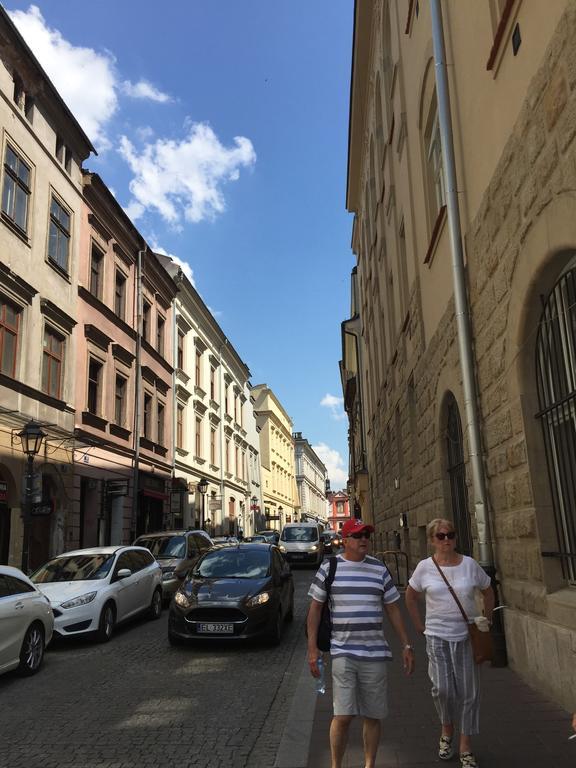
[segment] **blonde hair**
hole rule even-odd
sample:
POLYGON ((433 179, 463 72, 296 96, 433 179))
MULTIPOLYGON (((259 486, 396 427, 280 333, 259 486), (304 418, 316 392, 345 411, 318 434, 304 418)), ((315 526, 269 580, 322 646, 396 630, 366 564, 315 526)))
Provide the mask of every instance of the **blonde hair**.
POLYGON ((455 531, 454 525, 451 520, 440 518, 436 518, 429 522, 426 529, 427 533, 428 540, 432 540, 434 536, 440 527, 445 527, 449 531, 455 531))

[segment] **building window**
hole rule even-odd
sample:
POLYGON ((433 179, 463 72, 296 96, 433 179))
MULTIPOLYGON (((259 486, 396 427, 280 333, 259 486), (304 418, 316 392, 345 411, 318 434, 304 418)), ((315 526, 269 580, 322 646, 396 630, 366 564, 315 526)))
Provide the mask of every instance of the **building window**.
POLYGON ((142 336, 145 341, 150 342, 150 327, 151 309, 151 305, 147 301, 143 301, 142 320, 142 336))
POLYGON ((13 90, 13 100, 17 107, 21 110, 24 97, 24 88, 23 83, 21 79, 18 75, 14 73, 13 76, 14 87, 13 90))
POLYGON ((200 351, 196 349, 195 356, 195 384, 197 387, 201 387, 201 363, 202 355, 200 351))
POLYGON ((52 195, 50 210, 49 238, 48 249, 48 258, 61 269, 66 272, 68 271, 68 262, 70 235, 70 215, 60 203, 52 195))
POLYGON ((24 103, 24 112, 25 116, 29 123, 33 124, 34 116, 34 109, 35 105, 34 98, 30 94, 26 93, 24 103))
POLYGON ((182 370, 184 367, 184 334, 180 331, 178 331, 177 340, 177 367, 182 370))
POLYGON ((64 143, 63 139, 59 135, 56 138, 56 145, 55 154, 57 159, 60 163, 64 167, 68 174, 70 174, 72 165, 72 153, 69 147, 64 143))
POLYGON ((27 216, 31 191, 30 185, 31 169, 24 161, 11 147, 7 145, 5 154, 4 171, 4 180, 2 196, 2 212, 21 230, 26 233, 27 227, 27 216))
POLYGON ((556 534, 556 551, 547 551, 546 556, 558 558, 565 579, 572 584, 576 584, 576 485, 573 458, 576 454, 576 268, 572 261, 571 269, 563 274, 547 298, 540 321, 536 344, 536 366, 539 408, 538 417, 542 425, 556 534))
POLYGON ((230 440, 226 439, 225 444, 225 467, 227 472, 229 473, 230 471, 230 440))
POLYGON ((450 485, 452 516, 457 534, 458 550, 461 554, 472 555, 472 540, 471 525, 468 502, 468 492, 466 478, 466 470, 463 435, 458 405, 452 393, 448 394, 447 405, 446 444, 447 469, 450 485))
POLYGON ((214 401, 216 401, 216 370, 212 365, 210 368, 210 398, 214 401))
POLYGON ((195 417, 195 457, 202 457, 202 444, 201 437, 202 421, 200 417, 195 417))
POLYGON ((145 392, 144 397, 143 420, 143 434, 146 439, 151 439, 152 413, 152 405, 153 399, 151 395, 145 392))
POLYGON ((157 406, 157 443, 164 446, 165 436, 165 405, 159 402, 157 406))
POLYGON ((424 136, 429 203, 432 223, 436 220, 437 215, 445 204, 445 195, 442 154, 439 125, 439 119, 437 106, 436 95, 434 95, 430 108, 424 136))
POLYGON ((126 289, 126 277, 122 271, 116 268, 115 279, 115 285, 114 308, 115 313, 120 319, 125 320, 126 289))
POLYGON ((164 345, 165 325, 165 321, 164 317, 159 314, 157 316, 156 341, 156 348, 159 354, 164 355, 164 345))
POLYGON ((11 377, 15 376, 18 341, 20 314, 20 310, 0 297, 0 369, 2 373, 11 377))
POLYGON ((235 473, 236 477, 240 477, 240 472, 239 453, 239 449, 236 445, 235 450, 235 473))
POLYGON ((43 347, 42 378, 42 391, 52 397, 60 398, 61 394, 63 364, 64 360, 65 342, 64 337, 52 329, 47 327, 44 332, 43 347))
POLYGON ((210 433, 210 462, 214 467, 216 464, 216 430, 213 428, 211 428, 210 433))
POLYGON ((126 417, 126 403, 127 381, 123 376, 117 375, 115 383, 115 413, 114 417, 116 426, 124 426, 126 417))
POLYGON ((176 447, 182 449, 183 449, 184 427, 184 406, 180 404, 177 405, 176 428, 176 447))
POLYGON ((90 293, 99 299, 102 299, 103 279, 104 255, 102 251, 93 244, 91 250, 90 273, 90 293))
POLYGON ((93 358, 89 358, 88 377, 87 404, 87 410, 93 414, 99 414, 101 407, 102 375, 103 363, 93 358))

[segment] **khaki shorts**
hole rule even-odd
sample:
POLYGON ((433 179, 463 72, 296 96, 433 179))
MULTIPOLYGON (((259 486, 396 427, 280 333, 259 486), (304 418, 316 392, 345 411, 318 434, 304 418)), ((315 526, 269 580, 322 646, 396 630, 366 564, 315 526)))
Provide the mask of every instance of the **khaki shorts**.
POLYGON ((334 715, 349 716, 357 715, 375 719, 384 719, 388 714, 387 691, 387 661, 362 660, 343 657, 332 658, 333 703, 334 715))

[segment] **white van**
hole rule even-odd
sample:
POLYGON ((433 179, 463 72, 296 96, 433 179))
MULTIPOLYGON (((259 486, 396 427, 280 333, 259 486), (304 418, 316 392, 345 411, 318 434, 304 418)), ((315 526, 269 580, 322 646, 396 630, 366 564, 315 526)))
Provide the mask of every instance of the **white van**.
POLYGON ((285 525, 281 533, 280 540, 280 544, 284 547, 286 559, 290 562, 308 564, 312 564, 318 566, 322 563, 324 552, 324 545, 321 538, 322 527, 316 523, 312 522, 302 522, 300 523, 290 523, 285 525))

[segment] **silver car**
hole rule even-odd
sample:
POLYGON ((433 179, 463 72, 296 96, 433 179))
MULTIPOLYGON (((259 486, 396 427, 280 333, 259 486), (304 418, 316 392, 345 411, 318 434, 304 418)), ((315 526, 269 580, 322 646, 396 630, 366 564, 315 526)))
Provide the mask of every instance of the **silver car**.
POLYGON ((22 572, 16 568, 0 565, 0 674, 15 669, 22 675, 33 675, 39 670, 43 660, 45 648, 53 636, 54 616, 48 600, 22 572))
POLYGON ((204 530, 176 530, 144 534, 137 538, 134 544, 148 549, 158 562, 162 570, 162 587, 164 599, 168 602, 182 583, 187 573, 196 563, 200 556, 210 549, 213 545, 212 540, 204 530))

